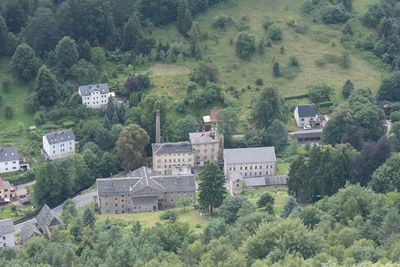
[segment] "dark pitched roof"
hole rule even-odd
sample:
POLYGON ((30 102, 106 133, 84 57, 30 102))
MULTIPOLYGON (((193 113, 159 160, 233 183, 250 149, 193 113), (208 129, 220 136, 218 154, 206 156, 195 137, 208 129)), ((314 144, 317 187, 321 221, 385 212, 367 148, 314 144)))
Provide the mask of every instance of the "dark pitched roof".
POLYGON ((193 151, 189 142, 177 142, 175 143, 153 143, 152 145, 152 149, 153 155, 158 154, 165 154, 184 153, 190 153, 193 151))
POLYGON ((295 133, 294 135, 296 139, 303 138, 301 139, 306 138, 321 138, 322 134, 322 131, 315 131, 309 132, 305 131, 303 132, 295 133))
POLYGON ((60 218, 45 204, 42 208, 38 215, 37 214, 36 219, 40 228, 44 231, 47 231, 51 226, 61 224, 62 222, 60 218))
POLYGON ((67 129, 67 130, 58 131, 58 132, 49 133, 45 135, 50 145, 68 141, 74 141, 75 139, 75 137, 73 132, 71 129, 67 129))
POLYGON ((314 104, 310 104, 312 105, 299 105, 297 106, 298 110, 299 117, 315 117, 316 113, 316 110, 314 104))
POLYGON ((27 240, 28 239, 35 235, 35 234, 40 236, 41 234, 39 230, 38 230, 36 226, 35 226, 31 223, 28 222, 24 224, 23 225, 21 229, 20 236, 21 241, 27 240))
POLYGON ((193 174, 179 176, 169 175, 164 176, 160 175, 155 176, 149 175, 150 176, 145 175, 140 177, 114 178, 97 179, 97 188, 99 196, 105 196, 127 194, 133 194, 143 189, 144 188, 149 187, 165 192, 182 192, 195 191, 195 179, 193 174))
POLYGON ((16 146, 10 146, 8 147, 4 147, 0 148, 0 162, 13 161, 19 161, 19 155, 18 150, 16 146))
POLYGON ((158 197, 156 196, 146 196, 142 197, 144 196, 137 197, 133 196, 135 197, 132 197, 132 202, 135 204, 149 203, 153 203, 158 201, 158 197))
POLYGON ((101 84, 89 85, 79 86, 79 94, 82 96, 88 96, 94 91, 98 91, 102 94, 110 93, 109 92, 109 88, 107 83, 103 83, 105 84, 101 84))
POLYGON ((12 219, 2 219, 4 220, 0 220, 0 236, 3 235, 10 233, 14 233, 15 231, 15 230, 12 219))

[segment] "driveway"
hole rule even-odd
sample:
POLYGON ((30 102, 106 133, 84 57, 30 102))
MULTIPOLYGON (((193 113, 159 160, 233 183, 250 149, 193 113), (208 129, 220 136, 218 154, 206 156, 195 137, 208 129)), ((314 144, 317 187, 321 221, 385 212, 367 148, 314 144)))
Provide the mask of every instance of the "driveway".
MULTIPOLYGON (((77 209, 78 209, 89 204, 93 203, 93 197, 97 195, 97 191, 93 191, 93 192, 86 193, 82 193, 78 195, 73 198, 72 199, 75 204, 77 209)), ((15 232, 18 233, 21 231, 22 225, 29 222, 30 223, 35 223, 36 219, 34 218, 19 224, 15 225, 14 224, 15 230, 15 232)), ((63 204, 60 205, 52 209, 58 217, 59 216, 60 216, 62 212, 62 208, 63 204)))

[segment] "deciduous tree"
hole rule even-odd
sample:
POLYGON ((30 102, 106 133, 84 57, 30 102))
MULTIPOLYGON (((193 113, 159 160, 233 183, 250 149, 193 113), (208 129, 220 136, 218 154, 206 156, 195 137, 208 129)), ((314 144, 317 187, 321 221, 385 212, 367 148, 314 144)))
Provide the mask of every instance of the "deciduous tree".
POLYGON ((150 138, 144 129, 135 124, 130 124, 123 128, 118 139, 116 143, 116 150, 119 156, 122 161, 121 166, 127 170, 133 170, 145 164, 146 160, 145 147, 150 143, 150 138))
POLYGON ((21 81, 26 82, 30 81, 36 74, 37 68, 37 63, 35 54, 33 49, 26 43, 22 43, 22 44, 18 46, 12 58, 10 66, 12 75, 17 79, 21 81))

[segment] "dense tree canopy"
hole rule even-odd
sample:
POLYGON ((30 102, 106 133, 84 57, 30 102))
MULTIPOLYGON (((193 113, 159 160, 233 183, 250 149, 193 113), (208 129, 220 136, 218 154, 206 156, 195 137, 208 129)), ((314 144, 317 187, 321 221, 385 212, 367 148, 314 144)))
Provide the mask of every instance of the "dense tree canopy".
POLYGON ((267 88, 261 92, 261 94, 256 103, 252 108, 250 118, 251 122, 259 129, 263 129, 268 127, 275 119, 279 120, 284 121, 286 120, 283 109, 283 100, 278 93, 276 89, 271 88, 267 88))
POLYGON ((12 58, 10 68, 11 66, 11 72, 13 76, 17 79, 21 81, 26 82, 30 81, 35 75, 38 67, 38 63, 33 49, 26 43, 22 43, 22 44, 18 46, 12 58))

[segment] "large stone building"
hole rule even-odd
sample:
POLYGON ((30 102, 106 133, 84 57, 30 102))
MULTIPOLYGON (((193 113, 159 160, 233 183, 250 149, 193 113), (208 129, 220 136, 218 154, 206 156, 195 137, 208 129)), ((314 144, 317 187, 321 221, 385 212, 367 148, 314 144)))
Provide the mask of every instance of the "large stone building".
POLYGON ((21 167, 20 166, 20 156, 18 152, 18 150, 16 146, 10 146, 8 147, 4 147, 0 148, 0 173, 19 171, 21 167))
POLYGON ((97 109, 105 107, 108 104, 110 97, 115 97, 115 93, 109 91, 109 88, 107 83, 103 83, 105 84, 86 85, 82 86, 79 87, 79 94, 82 98, 82 104, 83 104, 88 108, 97 109))
POLYGON ((153 163, 153 169, 163 174, 172 174, 175 169, 186 169, 190 171, 194 163, 194 154, 192 150, 190 142, 178 142, 176 143, 152 143, 153 163))
POLYGON ((194 155, 194 164, 197 168, 203 166, 205 162, 209 160, 213 161, 218 162, 218 157, 220 149, 222 150, 219 134, 218 136, 216 132, 212 131, 210 132, 205 132, 189 133, 189 137, 192 148, 194 155))
POLYGON ((276 159, 274 147, 258 147, 256 148, 249 148, 229 149, 225 149, 223 153, 224 155, 224 173, 226 178, 228 179, 230 173, 235 172, 239 173, 243 178, 250 177, 259 177, 266 176, 275 175, 276 159))
POLYGON ((45 157, 50 160, 56 159, 57 158, 61 158, 69 156, 75 153, 75 137, 73 131, 70 129, 66 130, 55 132, 46 134, 43 138, 43 149, 45 153, 45 157))
POLYGON ((95 197, 95 208, 102 214, 109 214, 147 212, 156 211, 165 209, 175 207, 178 198, 182 196, 188 196, 194 204, 195 198, 195 180, 194 175, 190 174, 186 175, 163 175, 159 172, 146 167, 142 167, 132 172, 131 172, 127 178, 115 178, 97 179, 97 188, 98 196, 95 197))
POLYGON ((0 249, 6 247, 14 247, 15 243, 14 234, 15 230, 12 219, 2 219, 4 220, 0 220, 0 249))

